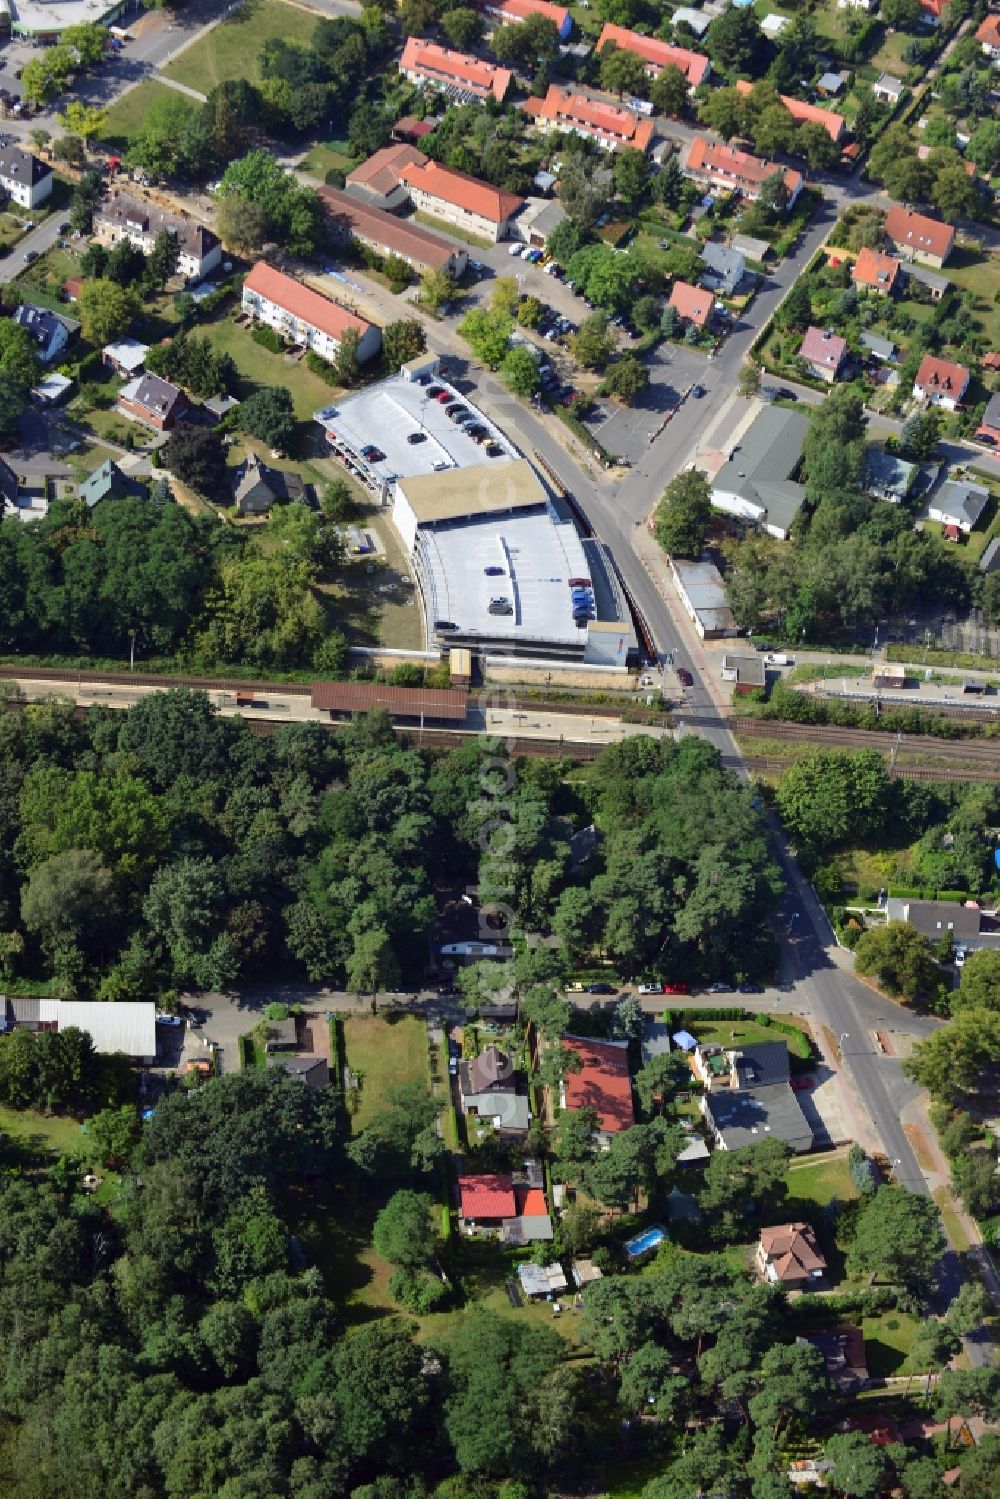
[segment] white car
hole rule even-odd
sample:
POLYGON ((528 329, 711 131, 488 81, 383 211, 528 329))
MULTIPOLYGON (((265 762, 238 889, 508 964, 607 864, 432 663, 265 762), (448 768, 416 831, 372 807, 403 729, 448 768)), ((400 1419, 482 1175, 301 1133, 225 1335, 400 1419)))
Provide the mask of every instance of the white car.
POLYGON ((956 968, 961 968, 964 966, 966 959, 966 952, 964 948, 956 948, 954 956, 954 963, 956 968))
POLYGON ((520 242, 514 242, 509 248, 508 253, 510 257, 521 256, 525 247, 520 242))

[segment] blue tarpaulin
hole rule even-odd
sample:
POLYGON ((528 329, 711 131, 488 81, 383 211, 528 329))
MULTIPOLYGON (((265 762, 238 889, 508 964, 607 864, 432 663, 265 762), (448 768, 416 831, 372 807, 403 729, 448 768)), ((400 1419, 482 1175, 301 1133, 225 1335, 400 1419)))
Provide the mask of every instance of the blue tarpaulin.
POLYGON ((692 1036, 689 1032, 682 1030, 673 1034, 672 1039, 675 1044, 682 1050, 687 1051, 694 1049, 697 1044, 696 1038, 692 1036))

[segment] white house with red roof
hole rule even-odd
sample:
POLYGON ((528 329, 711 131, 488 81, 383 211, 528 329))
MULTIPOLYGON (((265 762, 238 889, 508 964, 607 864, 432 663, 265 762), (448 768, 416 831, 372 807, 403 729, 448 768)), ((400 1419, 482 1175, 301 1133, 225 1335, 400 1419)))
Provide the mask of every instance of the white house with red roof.
POLYGON ((957 410, 970 382, 970 374, 967 368, 955 362, 929 355, 925 355, 921 362, 913 387, 913 395, 917 400, 951 411, 957 410))
POLYGON ((399 71, 411 81, 422 87, 428 84, 447 90, 458 102, 482 101, 492 96, 499 104, 505 100, 513 81, 513 73, 509 70, 470 55, 447 48, 412 35, 407 39, 399 64, 399 71))
POLYGON ((993 62, 1000 61, 1000 15, 991 12, 983 21, 976 32, 976 39, 980 42, 983 54, 993 62))
POLYGON ((786 211, 794 205, 802 189, 803 179, 800 172, 791 168, 784 168, 728 145, 714 142, 703 136, 696 136, 691 143, 682 171, 686 177, 713 191, 737 192, 752 203, 759 197, 761 186, 765 179, 777 172, 782 172, 787 194, 786 211))
POLYGON ((608 100, 600 100, 551 84, 544 99, 528 98, 523 105, 524 112, 532 116, 539 127, 567 131, 594 141, 604 150, 617 150, 625 146, 646 153, 654 137, 654 125, 652 121, 608 100))
POLYGON ((590 1107, 596 1111, 598 1120, 596 1139, 601 1148, 607 1148, 612 1136, 630 1127, 635 1121, 627 1041, 606 1041, 567 1034, 561 1038, 563 1050, 578 1055, 582 1063, 581 1071, 568 1073, 562 1087, 561 1106, 570 1111, 590 1107))
POLYGON ((357 358, 363 363, 377 355, 381 346, 381 330, 326 297, 270 266, 265 261, 256 262, 243 283, 242 310, 272 329, 289 342, 303 345, 325 360, 334 360, 347 332, 352 330, 358 334, 357 358))
POLYGON ((562 41, 566 41, 571 34, 573 21, 569 10, 548 0, 484 0, 481 9, 502 24, 521 24, 531 16, 537 15, 553 22, 562 41))
POLYGON ((459 1209, 464 1229, 469 1234, 479 1231, 496 1234, 503 1243, 514 1246, 553 1239, 553 1231, 544 1190, 521 1177, 516 1181, 512 1173, 465 1174, 458 1177, 459 1209))
POLYGON ((940 268, 944 265, 954 246, 955 230, 953 226, 906 209, 899 205, 893 205, 886 216, 885 233, 898 254, 910 260, 940 268))
POLYGON ((599 55, 608 44, 633 53, 643 61, 648 75, 655 78, 669 66, 675 66, 684 74, 691 89, 705 83, 711 74, 711 63, 708 57, 689 49, 683 48, 607 22, 603 27, 595 49, 599 55))
POLYGON ((401 177, 416 208, 465 231, 495 242, 510 236, 512 221, 524 206, 525 200, 518 195, 504 191, 467 174, 429 160, 422 165, 413 163, 402 168, 401 177))

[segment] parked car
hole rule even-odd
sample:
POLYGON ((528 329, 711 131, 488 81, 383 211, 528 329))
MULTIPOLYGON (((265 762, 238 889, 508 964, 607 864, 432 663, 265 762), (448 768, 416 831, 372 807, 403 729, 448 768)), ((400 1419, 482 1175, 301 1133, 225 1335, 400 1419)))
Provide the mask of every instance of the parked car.
POLYGON ((690 670, 680 666, 676 668, 678 678, 682 685, 689 687, 694 685, 694 677, 690 670))
POLYGON ((601 981, 587 986, 586 992, 599 995, 609 995, 616 992, 615 986, 609 983, 601 981))
POLYGON ((165 1013, 158 1013, 155 1018, 156 1023, 173 1028, 179 1028, 183 1027, 184 1023, 183 1019, 176 1015, 165 1013))
POLYGON ((706 992, 710 994, 719 994, 732 992, 733 987, 731 983, 724 981, 717 981, 707 985, 706 992))
POLYGON ((955 949, 954 958, 954 964, 956 968, 962 968, 966 960, 966 950, 960 947, 955 949))
POLYGON ((659 981, 645 981, 637 986, 637 993, 640 995, 650 995, 661 994, 663 991, 663 984, 659 981))
POLYGON ((686 982, 678 981, 671 981, 663 983, 662 990, 663 994, 680 995, 687 995, 691 992, 689 986, 686 982))
POLYGON ((446 405, 450 404, 454 400, 453 393, 445 389, 436 397, 439 404, 446 405))
POLYGON ((497 596, 490 599, 488 607, 488 612, 492 615, 509 615, 513 614, 513 607, 509 599, 504 596, 497 596))
POLYGON ((699 384, 695 384, 692 388, 690 393, 693 398, 698 399, 702 398, 706 393, 705 388, 699 384))
POLYGON ((790 1086, 793 1091, 808 1091, 813 1085, 813 1078, 797 1076, 790 1079, 790 1086))
POLYGON ((489 565, 484 567, 484 574, 487 576, 506 576, 506 571, 504 567, 499 565, 489 565))
POLYGON ((509 257, 520 256, 523 254, 525 247, 520 242, 515 242, 510 245, 508 251, 509 257))
POLYGON ((408 444, 413 445, 421 444, 427 440, 426 433, 422 432, 415 432, 408 434, 407 439, 408 444))
POLYGON ((589 588, 592 586, 591 579, 586 577, 572 577, 566 581, 571 588, 589 588))
POLYGON ((434 630, 440 633, 454 632, 458 630, 459 626, 455 622, 447 620, 434 620, 434 630))
POLYGON ((765 993, 764 986, 756 983, 745 983, 740 985, 737 992, 747 995, 759 995, 765 993))
POLYGON ((427 393, 429 398, 438 399, 441 395, 444 388, 439 385, 431 384, 428 389, 427 393))

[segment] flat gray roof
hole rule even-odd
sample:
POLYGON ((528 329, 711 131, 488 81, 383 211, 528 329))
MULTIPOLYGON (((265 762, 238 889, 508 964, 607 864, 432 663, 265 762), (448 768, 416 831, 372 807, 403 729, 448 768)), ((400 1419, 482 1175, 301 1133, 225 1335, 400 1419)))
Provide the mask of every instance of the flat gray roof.
POLYGON ((732 1150, 763 1141, 769 1136, 786 1141, 798 1154, 811 1150, 814 1136, 795 1095, 787 1082, 749 1090, 717 1089, 706 1095, 706 1106, 714 1126, 722 1134, 726 1148, 732 1150))
POLYGON ((314 420, 358 452, 374 443, 386 458, 368 466, 380 479, 426 475, 449 469, 488 465, 497 467, 520 456, 511 443, 471 401, 442 378, 434 375, 425 385, 398 375, 314 413, 314 420), (488 429, 490 439, 503 447, 505 457, 487 458, 485 450, 445 414, 445 405, 427 395, 431 387, 447 390, 453 399, 474 413, 477 420, 488 429), (423 433, 424 441, 409 444, 408 436, 423 433))
POLYGON ((782 407, 767 406, 760 412, 742 438, 736 455, 726 463, 713 480, 713 488, 745 496, 750 502, 764 506, 767 522, 787 531, 806 497, 804 487, 790 479, 800 462, 809 419, 799 413, 782 407))

